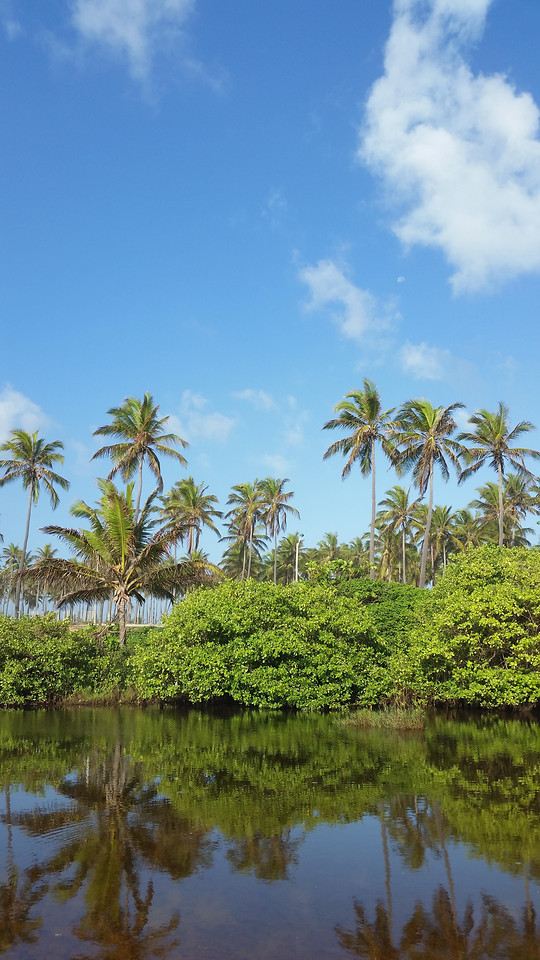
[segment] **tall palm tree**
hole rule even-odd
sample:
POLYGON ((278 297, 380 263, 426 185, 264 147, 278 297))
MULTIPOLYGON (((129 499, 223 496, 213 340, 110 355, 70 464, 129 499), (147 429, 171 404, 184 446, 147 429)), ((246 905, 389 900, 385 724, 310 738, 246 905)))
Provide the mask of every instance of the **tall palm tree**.
POLYGON ((523 434, 535 429, 534 425, 529 421, 521 421, 511 429, 509 425, 509 409, 504 403, 499 402, 497 410, 493 413, 482 408, 469 418, 469 423, 476 429, 460 433, 458 441, 473 445, 467 448, 464 458, 465 468, 461 471, 460 482, 475 472, 487 463, 497 471, 498 483, 499 510, 498 515, 499 546, 503 546, 504 531, 503 502, 503 479, 506 463, 510 464, 520 475, 533 476, 525 464, 525 457, 540 459, 540 452, 527 448, 513 446, 515 440, 523 434))
POLYGON ((55 486, 59 486, 64 490, 69 489, 69 482, 54 471, 53 466, 64 461, 62 441, 47 442, 38 436, 38 430, 31 434, 22 430, 12 430, 11 439, 0 445, 0 451, 10 453, 10 458, 0 459, 0 469, 5 471, 0 480, 0 487, 14 480, 21 480, 24 489, 29 491, 28 506, 24 539, 19 565, 15 594, 15 617, 19 617, 19 609, 21 582, 20 577, 24 568, 29 534, 32 505, 38 502, 40 490, 43 485, 49 496, 52 508, 55 509, 59 501, 55 486))
POLYGON ((274 570, 273 575, 274 583, 277 583, 277 540, 278 534, 286 529, 288 515, 300 516, 298 510, 292 506, 288 502, 294 495, 292 491, 284 492, 284 485, 289 482, 288 478, 282 479, 268 477, 259 483, 259 488, 262 498, 262 512, 261 516, 269 536, 273 536, 274 542, 274 570))
MULTIPOLYGON (((222 539, 230 539, 242 537, 244 544, 244 559, 246 545, 248 549, 247 568, 247 579, 251 577, 251 565, 256 523, 262 519, 263 511, 263 499, 258 480, 253 483, 241 483, 233 486, 227 503, 233 507, 225 516, 231 518, 232 526, 231 535, 222 539)), ((245 562, 243 568, 242 581, 246 574, 245 562)))
POLYGON ((46 577, 49 584, 60 591, 59 606, 108 598, 112 595, 117 608, 120 645, 124 645, 126 633, 126 607, 131 598, 142 604, 147 594, 175 601, 176 590, 209 580, 212 565, 193 560, 174 563, 169 560, 169 547, 182 536, 183 527, 166 525, 154 531, 153 506, 154 494, 150 496, 138 512, 133 503, 133 483, 129 483, 125 492, 119 491, 111 481, 101 480, 97 482, 102 493, 98 505, 94 508, 80 500, 70 509, 73 516, 87 520, 91 529, 78 529, 50 526, 43 528, 45 533, 57 536, 67 544, 75 554, 75 559, 52 558, 39 563, 40 575, 46 577))
POLYGON ((448 460, 459 473, 460 467, 459 459, 463 454, 463 446, 449 436, 457 429, 453 415, 454 411, 463 407, 462 403, 454 403, 446 407, 441 406, 434 408, 429 401, 422 399, 413 399, 405 403, 398 412, 392 438, 395 445, 398 467, 404 471, 411 470, 421 498, 428 490, 428 507, 422 549, 419 587, 423 588, 425 584, 430 531, 433 508, 433 488, 434 468, 437 463, 445 481, 449 478, 448 460))
POLYGON ((379 502, 379 506, 386 508, 378 514, 379 519, 387 524, 390 529, 401 533, 402 567, 402 582, 406 584, 406 539, 414 519, 414 512, 420 500, 409 501, 409 491, 398 485, 394 485, 387 493, 385 498, 379 502))
POLYGON ((145 393, 142 401, 134 397, 127 397, 122 405, 109 409, 108 414, 113 418, 111 423, 100 427, 94 431, 94 435, 113 437, 117 442, 101 447, 91 459, 106 456, 112 458, 114 466, 106 479, 111 480, 119 471, 124 481, 129 481, 138 470, 138 486, 135 513, 139 513, 141 497, 143 465, 146 460, 157 481, 157 493, 163 490, 160 462, 157 454, 173 458, 185 467, 187 462, 184 456, 172 447, 171 444, 186 448, 189 443, 174 433, 163 433, 163 428, 169 417, 158 418, 159 407, 149 393, 145 393))
POLYGON ((169 492, 161 499, 163 506, 160 511, 161 516, 174 524, 179 523, 184 524, 187 530, 188 550, 189 557, 193 554, 194 550, 198 550, 200 537, 204 525, 213 531, 219 536, 219 531, 212 519, 222 517, 222 512, 214 508, 219 499, 214 495, 205 493, 209 488, 201 483, 196 485, 192 475, 177 482, 169 492))
POLYGON ((348 476, 354 463, 358 462, 363 477, 371 474, 371 491, 370 562, 370 578, 375 577, 374 555, 376 504, 376 485, 375 452, 377 443, 380 442, 386 454, 392 457, 392 448, 389 438, 389 432, 392 426, 391 416, 393 408, 383 412, 379 393, 374 383, 367 379, 363 380, 364 389, 349 392, 334 408, 334 412, 340 414, 323 425, 323 429, 337 429, 346 431, 348 435, 330 445, 323 457, 323 460, 337 453, 344 455, 347 459, 342 472, 342 479, 348 476))

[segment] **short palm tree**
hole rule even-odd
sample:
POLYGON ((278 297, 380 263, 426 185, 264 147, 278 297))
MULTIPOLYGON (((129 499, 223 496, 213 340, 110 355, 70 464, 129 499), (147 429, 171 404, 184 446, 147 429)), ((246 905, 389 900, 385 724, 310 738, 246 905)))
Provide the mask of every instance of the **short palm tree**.
POLYGON ((195 560, 175 563, 170 560, 169 549, 183 534, 183 527, 167 525, 155 530, 153 495, 148 498, 138 512, 133 502, 133 483, 129 483, 125 492, 119 491, 111 481, 99 480, 101 496, 97 507, 92 507, 80 500, 71 509, 73 516, 88 521, 89 529, 78 529, 50 526, 43 528, 45 533, 57 536, 69 546, 75 555, 75 560, 53 558, 39 561, 39 572, 51 586, 59 591, 58 606, 107 599, 112 595, 117 608, 120 645, 124 645, 126 633, 126 607, 132 598, 142 604, 147 594, 175 601, 177 591, 210 580, 213 565, 195 560))
POLYGON ((173 524, 182 523, 187 530, 188 552, 189 556, 193 555, 194 551, 198 550, 202 529, 205 525, 219 536, 219 531, 213 522, 213 518, 220 518, 223 514, 215 508, 219 499, 214 495, 207 493, 208 487, 201 483, 197 485, 191 476, 177 482, 169 492, 161 498, 163 506, 160 511, 161 516, 173 524))
POLYGON ((344 455, 347 459, 342 472, 343 479, 348 476, 354 463, 358 462, 363 477, 371 474, 371 516, 369 556, 370 560, 370 578, 375 576, 374 564, 376 501, 376 481, 375 458, 376 444, 380 443, 387 455, 392 457, 392 448, 389 438, 389 432, 392 427, 391 415, 394 409, 383 411, 379 393, 374 383, 367 379, 363 380, 364 389, 349 392, 334 408, 334 412, 340 414, 323 425, 323 429, 337 429, 346 431, 347 435, 329 446, 323 457, 325 459, 337 453, 344 455))
POLYGON ((434 506, 432 517, 431 530, 431 541, 433 553, 433 565, 434 571, 439 556, 442 556, 443 572, 446 571, 448 551, 452 549, 453 544, 452 535, 453 526, 455 518, 455 514, 449 506, 434 506))
POLYGON ((411 470, 421 498, 428 490, 428 507, 422 549, 419 587, 424 588, 426 579, 426 571, 433 506, 433 490, 434 468, 438 465, 445 480, 449 478, 448 461, 460 472, 459 458, 463 455, 464 449, 459 442, 451 438, 451 434, 457 429, 453 415, 454 411, 463 407, 462 403, 454 403, 446 407, 441 406, 434 408, 429 401, 422 399, 414 399, 405 403, 398 412, 393 436, 399 469, 404 471, 411 470))
POLYGON ((338 533, 336 532, 326 532, 322 540, 317 543, 317 558, 318 562, 325 562, 334 560, 340 558, 340 549, 338 533))
POLYGON ((273 581, 277 583, 277 565, 278 559, 277 540, 278 534, 286 529, 288 515, 300 516, 298 510, 287 502, 294 496, 293 491, 285 492, 284 485, 289 482, 287 478, 279 479, 269 477, 259 482, 259 490, 262 497, 262 508, 261 517, 266 527, 268 535, 273 537, 274 542, 273 565, 273 581))
POLYGON ((55 509, 59 501, 55 487, 58 486, 64 490, 69 489, 69 482, 52 469, 56 464, 64 462, 62 441, 47 442, 38 436, 38 431, 31 434, 22 430, 13 430, 9 440, 0 445, 0 450, 10 454, 10 458, 0 459, 0 469, 5 471, 0 480, 0 487, 14 480, 21 480, 24 489, 29 491, 28 507, 24 539, 20 559, 15 592, 15 618, 19 615, 20 592, 21 586, 20 577, 25 565, 32 506, 38 502, 40 490, 43 486, 49 495, 52 508, 55 509))
POLYGON ((94 431, 94 436, 105 436, 115 438, 117 442, 102 447, 93 455, 92 459, 107 456, 111 458, 114 465, 107 478, 110 481, 119 472, 124 481, 129 481, 138 471, 138 486, 135 512, 138 516, 141 498, 143 466, 145 459, 157 482, 157 492, 161 492, 163 488, 160 462, 157 455, 170 457, 185 466, 187 462, 184 456, 170 445, 178 445, 185 449, 188 445, 186 441, 173 433, 163 433, 163 428, 169 417, 158 418, 159 407, 149 393, 145 393, 142 401, 134 397, 127 397, 121 406, 109 409, 108 414, 113 418, 111 423, 100 427, 94 431))
POLYGON ((481 518, 478 513, 474 513, 468 508, 459 509, 455 514, 451 532, 451 538, 454 545, 458 550, 464 551, 471 547, 478 547, 488 539, 482 529, 481 522, 481 518))
POLYGON ((517 476, 509 473, 504 479, 503 486, 502 511, 503 521, 503 542, 500 544, 500 500, 498 484, 491 480, 477 489, 479 496, 471 502, 471 506, 480 512, 479 524, 481 529, 489 539, 494 540, 498 537, 500 546, 527 545, 525 534, 533 532, 528 528, 523 528, 521 522, 528 511, 535 512, 528 498, 523 503, 521 485, 516 488, 517 476))
POLYGON ((407 535, 410 531, 414 520, 414 516, 419 500, 409 501, 409 491, 399 485, 395 485, 387 493, 385 498, 379 502, 379 506, 385 508, 377 514, 380 521, 387 524, 388 528, 401 534, 402 570, 402 582, 407 583, 406 570, 406 549, 407 535))
POLYGON ((509 425, 509 409, 500 401, 497 410, 493 412, 482 409, 469 418, 469 423, 476 429, 459 434, 458 440, 468 445, 464 457, 465 468, 461 471, 460 482, 468 477, 487 463, 497 471, 498 481, 498 538, 499 546, 503 546, 504 535, 503 496, 503 478, 506 464, 510 464, 519 474, 531 477, 531 473, 525 465, 525 457, 540 459, 540 452, 527 448, 513 446, 514 442, 523 434, 535 429, 534 425, 528 421, 521 421, 511 429, 509 425))

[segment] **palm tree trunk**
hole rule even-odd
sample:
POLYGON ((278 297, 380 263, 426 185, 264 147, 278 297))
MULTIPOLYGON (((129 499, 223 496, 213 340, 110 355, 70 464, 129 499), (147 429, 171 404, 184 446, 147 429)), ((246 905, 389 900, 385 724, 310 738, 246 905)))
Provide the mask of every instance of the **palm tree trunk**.
POLYGON ((402 528, 402 582, 406 584, 406 540, 405 525, 402 528))
POLYGON ((274 584, 277 584, 277 528, 275 525, 274 530, 274 575, 273 580, 274 578, 274 584))
POLYGON ((503 517, 503 487, 502 466, 500 462, 498 465, 498 484, 499 506, 499 547, 503 547, 503 536, 504 532, 503 517))
POLYGON ((125 645, 126 633, 126 598, 119 598, 117 602, 117 609, 119 632, 119 646, 122 647, 125 645))
POLYGON ((136 505, 135 518, 135 523, 138 519, 140 507, 140 503, 142 490, 142 482, 143 460, 143 456, 141 456, 139 464, 138 477, 138 489, 136 505))
POLYGON ((16 581, 15 598, 15 609, 14 614, 15 618, 19 618, 19 609, 21 589, 21 575, 25 564, 26 552, 29 534, 33 492, 32 487, 30 485, 27 516, 25 534, 16 581))
POLYGON ((433 479, 434 467, 432 458, 430 465, 429 480, 429 496, 428 509, 422 549, 419 588, 425 588, 427 560, 429 545, 429 540, 433 507, 433 479))
POLYGON ((253 532, 253 522, 250 527, 249 544, 248 564, 247 573, 247 578, 250 579, 251 573, 252 552, 253 532))
POLYGON ((375 565, 374 556, 375 550, 374 548, 375 534, 376 500, 376 482, 375 459, 375 439, 371 440, 371 463, 372 485, 371 494, 372 506, 371 515, 370 536, 369 559, 370 570, 369 575, 371 580, 375 578, 375 565))

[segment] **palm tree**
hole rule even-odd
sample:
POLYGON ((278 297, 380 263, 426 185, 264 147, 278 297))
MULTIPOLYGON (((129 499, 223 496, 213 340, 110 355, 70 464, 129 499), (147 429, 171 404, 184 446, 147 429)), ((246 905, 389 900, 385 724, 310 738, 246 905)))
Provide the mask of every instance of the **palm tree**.
POLYGON ((364 378, 364 389, 349 392, 333 409, 340 415, 324 424, 323 429, 339 429, 347 431, 348 435, 332 444, 324 454, 323 460, 339 452, 348 458, 342 472, 342 479, 348 476, 354 463, 358 462, 363 476, 371 475, 372 481, 371 498, 372 504, 370 534, 370 578, 375 577, 374 556, 376 501, 376 484, 375 455, 376 443, 380 442, 386 454, 392 458, 392 447, 388 436, 393 425, 390 418, 394 408, 382 412, 380 396, 374 382, 364 378))
POLYGON ((242 581, 246 576, 245 555, 245 548, 248 547, 247 571, 247 579, 251 577, 251 565, 256 523, 263 518, 263 499, 258 480, 255 480, 254 484, 242 483, 233 486, 227 503, 233 507, 225 516, 231 519, 231 535, 222 539, 236 540, 242 538, 244 545, 244 559, 242 577, 242 581))
POLYGON ((402 570, 402 582, 406 584, 406 539, 414 519, 414 512, 419 503, 419 499, 409 502, 409 491, 398 485, 394 485, 387 493, 385 498, 379 502, 379 506, 386 508, 378 516, 381 521, 387 523, 389 529, 401 532, 402 570))
POLYGON ((262 512, 261 517, 266 527, 268 535, 274 538, 274 559, 273 581, 277 583, 277 535, 286 529, 288 515, 300 516, 298 511, 288 503, 294 493, 284 491, 284 485, 289 482, 288 478, 278 479, 268 477, 259 483, 259 490, 262 497, 262 512))
POLYGON ((0 445, 0 450, 10 453, 10 458, 0 459, 0 466, 5 472, 0 479, 0 487, 13 480, 22 480, 23 488, 29 490, 29 497, 25 532, 19 565, 15 594, 15 617, 19 617, 20 588, 21 590, 20 576, 24 568, 29 534, 32 505, 38 502, 41 484, 49 495, 52 508, 55 509, 60 500, 54 486, 58 486, 67 491, 70 482, 52 470, 53 465, 64 462, 63 449, 63 443, 59 440, 47 444, 43 438, 38 438, 38 430, 32 434, 22 430, 12 430, 11 439, 0 445))
POLYGON ((451 535, 452 541, 458 550, 464 551, 469 547, 476 547, 481 545, 486 540, 480 526, 480 518, 478 513, 474 513, 468 508, 463 508, 455 512, 451 535))
POLYGON ((453 542, 451 536, 455 517, 455 513, 447 506, 435 506, 433 510, 431 529, 431 541, 433 553, 433 578, 438 557, 442 553, 443 568, 443 572, 446 572, 448 548, 451 547, 453 542))
POLYGON ((109 455, 115 464, 106 479, 111 480, 119 471, 124 481, 129 481, 138 470, 138 487, 135 514, 139 513, 142 488, 143 462, 147 460, 149 467, 157 481, 157 492, 161 492, 163 488, 160 464, 157 454, 173 458, 185 467, 187 462, 183 455, 169 445, 180 445, 183 449, 188 446, 188 442, 173 433, 164 434, 162 430, 169 417, 158 418, 159 407, 149 393, 145 393, 142 401, 134 397, 127 397, 121 406, 109 409, 108 414, 113 418, 111 423, 100 427, 94 431, 94 435, 113 437, 119 441, 100 448, 91 459, 109 455))
POLYGON ((193 560, 176 563, 169 560, 169 548, 183 535, 183 527, 166 525, 152 532, 156 522, 152 519, 154 494, 147 499, 139 512, 133 505, 133 483, 128 484, 126 492, 120 492, 111 481, 99 480, 101 495, 98 506, 94 508, 80 500, 70 509, 73 516, 89 521, 90 529, 76 529, 53 526, 43 528, 45 533, 57 536, 71 547, 76 560, 53 558, 39 562, 39 573, 54 587, 59 588, 60 594, 58 605, 62 606, 80 601, 88 603, 96 600, 107 599, 112 595, 117 608, 120 646, 124 646, 126 633, 126 607, 131 598, 142 604, 147 593, 174 602, 176 590, 210 580, 211 564, 193 560))
POLYGON ((460 482, 475 472, 482 466, 487 463, 498 472, 498 497, 499 507, 498 516, 499 546, 503 547, 504 526, 503 509, 503 479, 506 463, 510 464, 520 475, 533 476, 525 465, 524 458, 529 457, 536 459, 540 458, 540 452, 526 448, 512 446, 514 441, 523 434, 535 429, 534 425, 528 421, 521 421, 511 430, 508 423, 509 411, 505 404, 499 402, 496 413, 482 409, 469 418, 469 422, 475 429, 468 432, 463 432, 459 435, 458 440, 474 446, 467 448, 464 460, 466 465, 459 478, 460 482))
POLYGON ((196 485, 192 476, 177 482, 165 497, 161 498, 163 506, 160 512, 161 516, 174 524, 181 523, 187 528, 188 552, 190 557, 198 549, 203 525, 214 531, 219 537, 219 531, 212 519, 222 517, 222 513, 213 506, 218 503, 218 499, 215 495, 207 494, 208 487, 201 483, 196 485))
POLYGON ((302 548, 303 542, 302 534, 295 532, 281 538, 277 550, 277 561, 280 578, 286 584, 292 582, 295 578, 297 562, 299 571, 303 573, 305 569, 304 558, 305 560, 305 554, 302 548))
MULTIPOLYGON (((51 544, 46 543, 40 548, 36 552, 35 558, 38 564, 43 561, 48 561, 56 555, 57 551, 53 548, 51 544)), ((43 583, 42 604, 42 612, 44 615, 47 611, 48 585, 46 578, 43 583)), ((39 573, 38 571, 37 589, 38 595, 40 583, 39 573)))
POLYGON ((489 480, 485 485, 477 488, 479 496, 471 502, 470 506, 481 512, 479 524, 488 539, 495 540, 499 536, 499 546, 528 545, 525 534, 533 532, 528 528, 522 528, 520 521, 528 510, 518 507, 515 498, 513 503, 507 495, 508 484, 515 475, 510 474, 504 479, 503 486, 502 508, 503 526, 503 541, 500 545, 500 498, 498 484, 489 480))
POLYGON ((330 561, 340 558, 340 553, 339 538, 337 532, 326 532, 322 540, 317 543, 317 558, 318 562, 323 562, 330 561))
POLYGON ((392 436, 395 447, 398 467, 404 471, 411 470, 421 498, 428 491, 428 507, 422 549, 419 587, 425 587, 426 570, 433 505, 433 482, 435 465, 438 464, 444 479, 450 478, 447 460, 460 472, 459 458, 463 455, 463 447, 459 442, 449 437, 456 430, 456 424, 452 414, 455 410, 464 407, 462 403, 454 403, 446 407, 440 406, 435 409, 429 401, 422 399, 414 399, 405 403, 397 414, 396 423, 392 436))

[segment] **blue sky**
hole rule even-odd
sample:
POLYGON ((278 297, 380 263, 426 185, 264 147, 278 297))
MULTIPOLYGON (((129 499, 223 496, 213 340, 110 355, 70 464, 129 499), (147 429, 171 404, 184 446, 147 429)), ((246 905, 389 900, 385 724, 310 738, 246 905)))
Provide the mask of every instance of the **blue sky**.
MULTIPOLYGON (((540 425, 537 382, 540 275, 539 3, 535 0, 184 0, 51 0, 42 4, 0 0, 2 146, 0 296, 3 336, 0 387, 0 438, 18 426, 64 442, 69 493, 63 495, 53 522, 68 523, 72 499, 95 500, 95 477, 107 473, 106 461, 89 461, 98 444, 92 433, 125 397, 150 391, 174 430, 189 441, 187 472, 225 502, 233 484, 269 475, 289 478, 302 519, 291 524, 312 546, 330 530, 349 541, 368 529, 370 484, 355 472, 343 483, 340 459, 321 460, 334 435, 320 431, 338 401, 366 377, 376 381, 386 408, 423 396, 436 405, 462 401, 469 412, 507 402, 512 422, 526 418, 540 425)), ((0 529, 6 542, 22 543, 26 498, 13 484, 0 490, 0 529)), ((464 507, 488 472, 461 486, 437 480, 435 501, 464 507)), ((46 499, 35 511, 31 546, 45 542, 37 527, 53 520, 46 499)), ((381 461, 377 474, 380 498, 397 480, 381 461)), ((166 488, 184 474, 163 462, 166 488)), ((216 560, 222 549, 211 536, 204 544, 216 560)))

